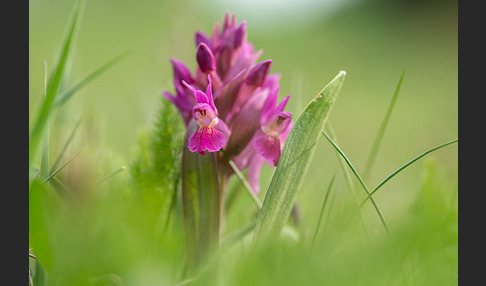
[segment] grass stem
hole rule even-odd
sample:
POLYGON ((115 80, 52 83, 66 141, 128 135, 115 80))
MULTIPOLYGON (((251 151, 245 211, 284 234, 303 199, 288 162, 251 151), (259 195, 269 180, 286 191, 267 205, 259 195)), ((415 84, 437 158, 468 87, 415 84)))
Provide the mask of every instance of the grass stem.
POLYGON ((260 210, 262 207, 262 203, 252 189, 252 188, 239 169, 234 162, 230 159, 228 157, 224 151, 223 149, 223 154, 230 166, 237 176, 241 182, 245 189, 260 210))
MULTIPOLYGON (((331 144, 343 158, 346 162, 353 173, 356 177, 366 193, 369 197, 370 192, 367 186, 350 161, 346 156, 344 153, 337 145, 329 136, 325 131, 321 131, 322 134, 331 144)), ((379 217, 382 224, 387 232, 388 233, 389 233, 389 229, 385 219, 378 205, 372 196, 370 199, 379 217)))
POLYGON ((404 69, 401 76, 393 97, 386 114, 382 122, 379 130, 376 136, 370 152, 367 159, 365 166, 363 177, 366 181, 370 175, 381 143, 384 136, 384 133, 390 119, 396 101, 403 81, 407 69, 404 69))

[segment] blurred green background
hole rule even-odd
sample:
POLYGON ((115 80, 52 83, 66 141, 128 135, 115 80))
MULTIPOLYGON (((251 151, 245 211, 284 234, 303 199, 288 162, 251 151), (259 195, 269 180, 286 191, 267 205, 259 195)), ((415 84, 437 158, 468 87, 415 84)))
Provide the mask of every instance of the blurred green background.
MULTIPOLYGON (((249 1, 157 1, 100 0, 87 1, 66 86, 71 86, 115 56, 127 50, 133 51, 129 56, 84 88, 68 103, 51 132, 61 134, 64 139, 80 117, 88 121, 83 134, 93 140, 113 161, 113 166, 129 165, 136 157, 140 135, 153 127, 163 90, 172 91, 172 70, 168 58, 173 57, 185 62, 193 71, 196 66, 194 36, 196 29, 210 34, 216 21, 222 21, 226 10, 237 14, 237 22, 247 21, 248 40, 264 52, 260 60, 273 59, 271 73, 281 74, 279 98, 292 94, 287 109, 297 115, 314 96, 341 70, 347 71, 347 76, 330 117, 340 146, 358 170, 362 169, 403 70, 407 70, 403 84, 368 183, 371 188, 403 164, 427 149, 458 137, 458 40, 457 1, 314 0, 288 1, 269 0, 249 1)), ((42 95, 44 80, 44 61, 49 69, 54 65, 74 1, 29 0, 29 117, 36 112, 42 95)), ((345 184, 335 151, 323 137, 317 148, 298 198, 302 216, 304 233, 312 233, 317 220, 325 190, 333 175, 337 176, 336 189, 343 189, 345 184)), ((375 197, 391 227, 405 221, 407 210, 419 193, 427 176, 423 160, 417 163, 389 182, 375 197)), ((457 185, 457 143, 428 156, 438 168, 448 190, 457 185)), ((262 169, 262 191, 269 185, 274 168, 262 169)), ((378 219, 371 208, 365 208, 365 219, 379 227, 378 219)), ((335 194, 338 203, 340 196, 350 198, 344 190, 335 194)), ((449 200, 455 193, 448 192, 449 200)))
MULTIPOLYGON (((123 165, 127 165, 134 157, 140 132, 152 126, 163 89, 172 91, 172 71, 168 58, 173 57, 183 61, 193 70, 196 66, 193 34, 198 29, 210 35, 215 21, 221 22, 226 11, 236 13, 238 21, 247 21, 248 40, 264 52, 260 60, 273 59, 271 72, 281 74, 280 98, 292 94, 288 109, 296 115, 341 69, 347 72, 346 80, 330 117, 340 146, 358 169, 362 168, 403 70, 407 71, 396 106, 380 149, 369 185, 375 185, 388 174, 419 153, 458 136, 458 76, 457 1, 371 1, 367 0, 341 1, 168 1, 137 1, 105 0, 87 2, 75 51, 67 86, 72 85, 113 57, 129 49, 132 54, 79 92, 68 106, 70 116, 63 121, 69 130, 77 119, 88 114, 99 131, 96 139, 123 165)), ((30 114, 36 111, 43 88, 44 60, 52 68, 74 1, 35 0, 29 2, 29 106, 30 114)), ((396 212, 420 182, 421 167, 412 167, 389 184, 389 190, 376 196, 390 202, 382 205, 385 212, 396 212)), ((308 173, 309 185, 322 184, 340 170, 331 146, 323 138, 308 173), (322 178, 324 182, 316 182, 315 178, 322 178)), ((457 175, 457 147, 433 155, 452 177, 457 175)), ((268 168, 262 180, 263 185, 268 184, 273 169, 268 168)), ((314 191, 310 186, 300 194, 311 196, 314 191)))

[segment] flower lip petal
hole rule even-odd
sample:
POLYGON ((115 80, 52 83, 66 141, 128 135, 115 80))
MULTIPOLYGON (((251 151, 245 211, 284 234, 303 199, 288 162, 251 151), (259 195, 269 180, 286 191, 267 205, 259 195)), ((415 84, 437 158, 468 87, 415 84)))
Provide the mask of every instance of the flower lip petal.
POLYGON ((190 136, 188 144, 189 151, 193 152, 197 152, 203 155, 206 151, 210 152, 214 152, 218 151, 223 148, 226 143, 227 139, 224 134, 217 130, 213 127, 203 127, 205 128, 200 128, 194 133, 190 136))

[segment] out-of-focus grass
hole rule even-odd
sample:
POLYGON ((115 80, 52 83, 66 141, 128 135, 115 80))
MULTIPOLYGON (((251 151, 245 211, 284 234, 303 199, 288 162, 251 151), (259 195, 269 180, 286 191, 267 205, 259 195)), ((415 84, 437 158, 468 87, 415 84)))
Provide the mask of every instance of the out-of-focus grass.
MULTIPOLYGON (((46 263, 50 285, 122 285, 173 285, 182 279, 184 271, 184 255, 180 205, 169 204, 176 181, 156 180, 168 166, 150 164, 169 158, 176 161, 177 153, 150 153, 150 146, 164 146, 146 134, 152 134, 163 110, 176 128, 178 117, 175 110, 161 108, 161 90, 172 90, 172 73, 168 58, 174 57, 184 61, 191 69, 195 67, 193 35, 195 29, 210 33, 214 21, 222 21, 224 11, 236 12, 238 22, 251 17, 248 11, 231 10, 232 5, 219 7, 188 1, 107 1, 87 1, 74 53, 70 76, 61 87, 68 88, 115 56, 129 49, 133 52, 110 70, 79 91, 80 95, 65 104, 50 120, 50 162, 54 162, 80 117, 82 122, 64 157, 63 163, 80 151, 80 155, 57 175, 70 186, 79 186, 67 192, 54 181, 49 183, 60 191, 57 195, 48 193, 37 181, 33 185, 34 197, 29 219, 33 226, 32 247, 46 263), (129 168, 100 183, 90 184, 122 167, 129 168), (144 179, 145 185, 133 184, 130 173, 144 179), (170 217, 168 207, 176 209, 170 217), (83 181, 87 176, 95 179, 83 181)), ((296 115, 339 70, 347 70, 347 76, 331 117, 339 145, 361 172, 403 69, 407 71, 368 184, 374 186, 396 169, 423 151, 457 137, 457 3, 433 1, 357 1, 330 15, 322 12, 322 17, 308 17, 311 21, 297 25, 283 20, 280 25, 247 22, 248 39, 265 52, 260 60, 273 58, 272 73, 281 73, 280 97, 291 94, 288 109, 296 115)), ((374 210, 368 202, 363 209, 363 221, 356 218, 344 228, 356 206, 350 194, 334 149, 325 139, 320 139, 297 199, 301 216, 299 225, 294 227, 301 240, 295 244, 290 234, 284 247, 277 245, 260 253, 248 252, 251 233, 225 250, 220 259, 221 272, 228 285, 404 285, 402 271, 410 285, 457 285, 457 147, 453 145, 430 155, 430 161, 419 161, 389 182, 375 197, 390 226, 391 240, 383 230, 374 210), (314 248, 310 249, 327 187, 333 175, 335 178, 314 248)), ((29 108, 31 116, 39 105, 44 83, 44 60, 52 67, 74 1, 29 1, 29 87, 29 108)), ((231 178, 229 187, 237 192, 224 226, 223 239, 256 220, 256 209, 236 178, 231 178)), ((274 169, 264 167, 261 177, 262 191, 267 189, 274 169)), ((364 195, 356 191, 358 199, 364 195)))

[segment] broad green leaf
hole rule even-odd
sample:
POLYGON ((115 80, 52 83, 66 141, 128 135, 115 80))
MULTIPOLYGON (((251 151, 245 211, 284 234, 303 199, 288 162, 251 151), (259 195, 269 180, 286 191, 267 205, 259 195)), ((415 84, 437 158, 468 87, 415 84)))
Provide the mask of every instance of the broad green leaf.
POLYGON ((198 128, 195 121, 188 126, 182 153, 182 198, 187 264, 189 274, 193 274, 207 259, 210 254, 215 253, 219 244, 220 218, 220 183, 219 183, 216 153, 207 153, 203 155, 188 150, 188 141, 189 137, 198 128))
POLYGON ((52 111, 52 109, 62 81, 67 71, 68 67, 67 63, 70 55, 71 55, 78 30, 81 17, 81 13, 84 7, 85 1, 78 1, 73 10, 68 30, 65 36, 63 45, 56 65, 48 81, 46 89, 46 94, 42 101, 38 114, 33 123, 32 128, 29 132, 29 170, 30 170, 34 159, 37 152, 46 129, 47 121, 52 111))
POLYGON ((288 137, 276 170, 264 200, 263 205, 257 220, 254 237, 254 242, 265 241, 270 238, 278 236, 282 230, 289 216, 298 191, 305 176, 306 171, 315 149, 319 135, 325 124, 345 77, 345 72, 341 71, 331 82, 327 84, 317 96, 311 101, 298 117, 288 137))

